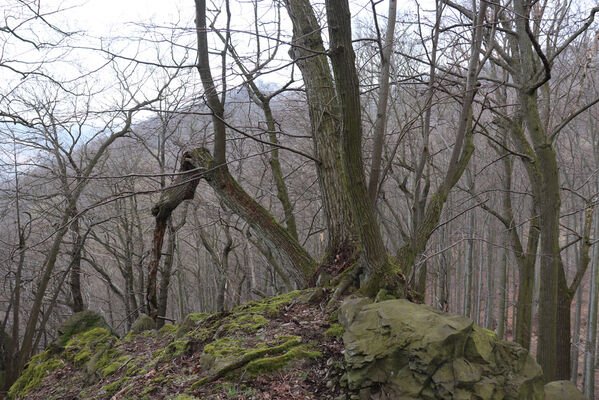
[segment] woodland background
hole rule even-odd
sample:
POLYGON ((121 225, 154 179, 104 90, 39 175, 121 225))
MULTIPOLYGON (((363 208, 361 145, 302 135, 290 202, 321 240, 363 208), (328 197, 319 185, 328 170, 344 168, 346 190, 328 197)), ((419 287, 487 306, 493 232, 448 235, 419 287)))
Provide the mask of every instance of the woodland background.
MULTIPOLYGON (((597 344, 597 303, 599 288, 599 88, 598 27, 593 18, 599 9, 583 1, 498 1, 480 2, 438 0, 394 10, 395 2, 352 3, 352 25, 362 111, 364 171, 371 181, 369 188, 386 250, 401 260, 404 244, 414 242, 435 192, 446 183, 468 89, 475 93, 463 146, 472 149, 428 237, 410 257, 406 283, 434 307, 473 318, 478 323, 537 352, 538 316, 544 249, 540 218, 543 208, 557 212, 556 242, 551 257, 557 257, 567 292, 570 367, 556 367, 594 396, 597 344), (531 57, 512 64, 516 52, 513 42, 520 8, 528 11, 531 57), (520 92, 525 83, 532 94, 544 140, 538 142, 520 92), (485 2, 481 45, 476 47, 473 21, 485 2), (554 170, 543 163, 545 145, 555 153, 554 170), (469 63, 476 55, 479 65, 472 85, 469 63), (558 190, 545 192, 549 181, 558 190)), ((72 313, 88 308, 100 311, 118 332, 127 332, 140 313, 148 311, 147 289, 155 219, 150 210, 176 177, 185 151, 214 144, 212 113, 197 68, 194 8, 180 10, 180 20, 157 24, 139 20, 129 27, 136 34, 95 36, 80 30, 69 31, 66 5, 20 0, 3 5, 0 102, 0 327, 5 368, 16 357, 23 360, 52 341, 57 325, 72 313)), ((228 170, 242 188, 272 214, 312 257, 333 272, 344 260, 329 257, 331 234, 323 206, 323 193, 305 88, 290 45, 293 39, 286 3, 251 1, 238 5, 227 1, 206 5, 212 75, 226 117, 228 170)), ((168 219, 158 274, 158 321, 181 320, 187 313, 225 311, 245 301, 285 292, 303 285, 291 262, 201 181, 192 200, 182 203, 168 219)), ((313 4, 319 25, 327 26, 323 4, 313 4)))

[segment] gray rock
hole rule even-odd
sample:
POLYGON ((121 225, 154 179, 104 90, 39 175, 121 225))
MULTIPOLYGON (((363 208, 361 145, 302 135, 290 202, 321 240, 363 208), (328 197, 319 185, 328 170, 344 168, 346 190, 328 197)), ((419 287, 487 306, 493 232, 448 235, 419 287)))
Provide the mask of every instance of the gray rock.
POLYGON ((545 400, 585 400, 586 398, 574 384, 570 381, 566 380, 560 381, 555 381, 547 383, 544 387, 545 393, 545 400))
POLYGON ((138 334, 144 331, 151 330, 156 328, 156 323, 152 318, 145 314, 140 314, 138 318, 134 322, 131 327, 131 332, 137 334, 138 334))
POLYGON ((105 328, 114 335, 117 336, 116 334, 108 324, 102 315, 95 311, 87 310, 80 312, 74 314, 62 323, 57 330, 58 336, 53 343, 52 342, 50 348, 62 348, 72 336, 82 333, 95 328, 105 328))
POLYGON ((346 373, 343 378, 354 393, 363 395, 368 388, 382 387, 389 398, 408 399, 532 399, 544 399, 543 380, 541 369, 527 351, 516 344, 498 340, 494 333, 474 325, 472 321, 464 317, 448 314, 427 306, 415 304, 405 300, 390 300, 374 303, 367 299, 356 297, 351 297, 340 306, 339 319, 345 329, 344 337, 346 373))

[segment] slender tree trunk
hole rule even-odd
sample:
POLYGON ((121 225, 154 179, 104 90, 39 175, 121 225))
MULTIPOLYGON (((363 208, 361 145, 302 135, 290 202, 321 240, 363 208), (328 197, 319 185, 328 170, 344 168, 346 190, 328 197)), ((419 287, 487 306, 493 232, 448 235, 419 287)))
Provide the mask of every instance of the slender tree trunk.
MULTIPOLYGON (((168 239, 164 263, 160 272, 161 277, 159 289, 157 315, 160 317, 165 317, 167 312, 168 298, 171 277, 175 258, 176 244, 176 231, 173 227, 172 222, 169 222, 168 227, 168 239)), ((162 318, 158 318, 156 321, 157 328, 161 328, 166 321, 162 318)))
MULTIPOLYGON (((502 251, 500 272, 499 295, 499 302, 498 329, 497 333, 499 338, 503 339, 505 335, 505 329, 507 317, 506 313, 507 293, 507 276, 508 270, 507 262, 508 254, 505 248, 502 251)), ((507 246, 508 240, 504 240, 505 245, 507 246)))
MULTIPOLYGON (((466 232, 468 239, 466 243, 466 259, 465 282, 464 304, 463 315, 470 318, 472 317, 473 280, 474 260, 474 242, 473 238, 475 230, 475 210, 470 210, 468 219, 467 232, 466 232)), ((470 171, 468 171, 467 175, 470 187, 474 190, 474 184, 472 180, 470 171)))
POLYGON ((578 379, 579 363, 580 343, 581 345, 580 336, 581 323, 582 305, 582 294, 584 285, 580 285, 577 291, 576 298, 576 307, 573 331, 572 343, 571 348, 571 381, 576 385, 578 379))
POLYGON ((389 82, 391 59, 394 42, 394 37, 396 20, 397 0, 390 0, 388 11, 387 26, 383 44, 379 38, 381 65, 381 69, 378 82, 379 86, 378 95, 377 111, 374 130, 374 144, 372 152, 372 160, 368 186, 368 190, 371 202, 376 207, 377 198, 381 168, 382 152, 387 121, 387 110, 389 90, 390 86, 389 82))
POLYGON ((85 310, 81 287, 81 256, 83 248, 82 236, 80 231, 79 220, 76 216, 78 212, 76 208, 73 211, 72 217, 74 218, 70 228, 72 233, 73 242, 71 254, 71 262, 72 266, 70 274, 70 285, 72 300, 72 304, 71 306, 73 313, 79 312, 85 310))
MULTIPOLYGON (((595 399, 595 368, 598 318, 599 280, 599 249, 595 245, 593 261, 591 272, 591 281, 589 293, 589 301, 587 323, 584 364, 583 371, 583 393, 590 399, 595 399)), ((595 223, 595 237, 599 236, 599 210, 598 208, 595 223)))
POLYGON ((478 258, 478 262, 479 266, 477 276, 476 284, 477 290, 475 312, 475 320, 478 325, 481 325, 481 314, 483 287, 483 255, 482 257, 483 244, 481 243, 479 247, 478 258))
POLYGON ((496 269, 494 264, 495 260, 494 258, 495 252, 494 244, 495 240, 495 230, 491 224, 488 235, 487 256, 487 294, 485 308, 486 308, 484 326, 488 329, 495 330, 496 326, 495 313, 495 300, 496 292, 495 287, 496 273, 496 269))

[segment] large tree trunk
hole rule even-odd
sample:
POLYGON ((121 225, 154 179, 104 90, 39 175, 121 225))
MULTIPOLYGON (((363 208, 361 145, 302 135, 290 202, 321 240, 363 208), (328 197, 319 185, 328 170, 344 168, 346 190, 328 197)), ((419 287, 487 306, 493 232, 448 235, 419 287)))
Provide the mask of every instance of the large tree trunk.
MULTIPOLYGON (((333 79, 320 32, 320 28, 309 0, 285 0, 286 7, 293 25, 293 39, 290 54, 297 64, 302 74, 305 86, 315 150, 315 154, 319 161, 316 166, 326 220, 328 238, 326 257, 332 258, 348 246, 353 248, 358 238, 354 224, 354 215, 352 214, 350 193, 345 188, 340 148, 342 117, 338 105, 333 79)), ((361 177, 364 171, 360 171, 361 177)))
POLYGON ((355 54, 352 46, 351 27, 351 16, 347 0, 325 0, 330 41, 330 56, 334 73, 338 100, 334 103, 338 107, 336 114, 341 116, 343 122, 341 126, 341 141, 344 191, 349 197, 354 220, 360 222, 356 225, 361 248, 360 260, 363 274, 362 290, 369 295, 374 296, 380 288, 385 287, 403 295, 404 288, 393 275, 398 272, 387 256, 372 204, 368 195, 364 174, 364 166, 362 158, 362 128, 359 83, 355 63, 355 54))

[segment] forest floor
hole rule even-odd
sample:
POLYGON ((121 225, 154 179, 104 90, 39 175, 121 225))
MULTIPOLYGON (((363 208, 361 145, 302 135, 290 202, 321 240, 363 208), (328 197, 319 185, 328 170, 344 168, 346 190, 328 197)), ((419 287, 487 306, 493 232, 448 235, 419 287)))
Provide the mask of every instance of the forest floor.
MULTIPOLYGON (((245 335, 244 347, 282 337, 301 337, 301 343, 310 344, 312 350, 320 354, 316 357, 309 357, 290 363, 284 368, 271 373, 248 376, 242 374, 232 379, 230 375, 201 386, 197 390, 190 389, 193 383, 207 376, 206 370, 200 367, 205 346, 210 341, 189 340, 181 353, 165 359, 163 350, 171 348, 177 341, 174 336, 174 330, 148 331, 122 339, 116 343, 114 350, 120 360, 126 360, 114 372, 104 376, 100 373, 91 378, 82 366, 68 360, 63 367, 49 373, 38 387, 30 391, 25 398, 29 400, 122 399, 172 399, 183 400, 197 398, 215 400, 256 400, 277 399, 281 400, 334 399, 342 395, 344 391, 338 384, 344 348, 341 338, 326 332, 334 325, 329 314, 317 305, 293 301, 280 309, 276 315, 270 315, 271 319, 254 332, 246 332, 242 329, 235 334, 245 335), (155 362, 161 356, 161 361, 155 362)), ((220 313, 205 321, 217 327, 228 320, 230 313, 220 313)))
MULTIPOLYGON (((335 313, 331 314, 323 306, 327 298, 307 301, 304 292, 277 302, 275 298, 236 307, 230 312, 211 314, 195 314, 193 325, 184 336, 177 334, 180 327, 168 324, 159 331, 153 330, 128 335, 118 340, 111 336, 104 352, 109 362, 97 361, 95 368, 90 368, 89 357, 84 357, 86 352, 99 354, 97 345, 74 343, 67 345, 60 358, 64 365, 50 372, 45 371, 39 385, 30 388, 24 398, 30 400, 48 400, 103 399, 114 400, 137 399, 144 400, 163 399, 190 400, 196 398, 212 400, 308 400, 329 400, 345 398, 346 391, 339 385, 344 348, 335 313), (305 352, 296 359, 285 360, 284 367, 252 374, 246 367, 247 363, 222 377, 215 376, 216 367, 206 368, 206 354, 215 354, 222 358, 223 351, 250 352, 267 343, 273 347, 292 337, 301 344, 293 348, 305 352), (198 381, 207 378, 208 382, 193 388, 198 381), (223 344, 220 348, 214 346, 219 342, 223 344)), ((506 336, 510 340, 512 330, 510 313, 506 336)), ((271 354, 260 360, 276 360, 282 356, 271 354)), ((532 353, 536 351, 536 334, 532 341, 532 353)), ((584 354, 580 352, 578 365, 582 365, 584 354)), ((106 337, 100 337, 101 347, 106 343, 106 337)), ((596 370, 596 382, 599 382, 599 371, 596 370)), ((583 316, 582 327, 587 323, 583 316)), ((582 379, 579 374, 579 388, 582 379)), ((594 399, 599 400, 599 392, 594 399)))

